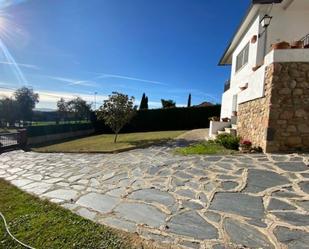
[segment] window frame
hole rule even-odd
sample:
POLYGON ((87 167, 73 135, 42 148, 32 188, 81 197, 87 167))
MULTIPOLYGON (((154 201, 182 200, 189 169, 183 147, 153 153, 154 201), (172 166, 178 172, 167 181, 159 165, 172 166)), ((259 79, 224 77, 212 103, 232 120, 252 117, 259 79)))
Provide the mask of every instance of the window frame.
POLYGON ((240 71, 248 64, 249 60, 250 46, 250 42, 248 42, 244 47, 238 54, 236 57, 236 61, 235 72, 236 73, 240 71), (241 59, 241 64, 239 67, 239 59, 241 59))

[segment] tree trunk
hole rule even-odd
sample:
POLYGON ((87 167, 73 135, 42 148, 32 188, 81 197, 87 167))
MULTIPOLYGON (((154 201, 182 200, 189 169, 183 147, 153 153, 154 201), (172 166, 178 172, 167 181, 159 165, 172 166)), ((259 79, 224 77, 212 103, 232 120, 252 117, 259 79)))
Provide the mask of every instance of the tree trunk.
POLYGON ((114 142, 115 144, 117 141, 118 133, 115 133, 114 142))

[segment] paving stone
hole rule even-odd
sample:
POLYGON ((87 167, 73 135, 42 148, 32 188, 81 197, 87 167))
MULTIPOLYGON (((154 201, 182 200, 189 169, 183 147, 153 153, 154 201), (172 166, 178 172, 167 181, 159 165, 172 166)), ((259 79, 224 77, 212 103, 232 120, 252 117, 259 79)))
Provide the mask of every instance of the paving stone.
POLYGON ((193 176, 185 173, 186 172, 180 171, 176 171, 178 172, 174 173, 175 176, 183 179, 191 179, 192 177, 193 176))
POLYGON ((210 211, 209 211, 204 214, 207 219, 214 222, 218 222, 217 223, 221 221, 221 215, 218 214, 210 211))
POLYGON ((207 192, 211 192, 215 190, 217 186, 213 183, 211 182, 208 183, 204 185, 204 190, 207 192))
POLYGON ((182 190, 177 190, 176 193, 177 194, 184 197, 192 199, 195 199, 195 194, 192 190, 186 189, 180 189, 182 190))
POLYGON ((24 179, 18 179, 16 180, 12 180, 11 183, 16 186, 18 187, 22 187, 33 182, 32 180, 24 179))
POLYGON ((195 239, 201 240, 210 239, 214 239, 218 238, 218 232, 216 228, 205 220, 196 212, 192 211, 188 211, 181 214, 179 214, 173 217, 172 218, 168 224, 169 229, 167 230, 170 232, 177 234, 191 237, 195 239))
POLYGON ((269 210, 294 210, 297 208, 283 201, 273 198, 270 201, 270 202, 267 208, 269 210))
POLYGON ((304 214, 300 214, 295 212, 273 212, 273 214, 279 218, 281 220, 290 224, 297 226, 309 226, 309 216, 304 214))
POLYGON ((217 244, 213 246, 212 249, 230 249, 226 247, 222 244, 217 244))
POLYGON ((306 211, 309 212, 309 200, 305 201, 298 201, 295 203, 306 211))
POLYGON ((120 198, 121 196, 125 194, 125 188, 121 187, 121 188, 114 189, 107 192, 106 194, 111 196, 120 198))
POLYGON ((51 189, 53 185, 51 184, 46 183, 42 182, 34 182, 22 187, 23 190, 26 190, 34 194, 39 195, 40 195, 46 192, 51 189))
POLYGON ((166 192, 161 191, 156 189, 144 189, 133 192, 131 195, 130 193, 129 197, 130 199, 134 199, 139 200, 150 203, 158 203, 164 205, 168 207, 173 205, 175 201, 172 195, 166 192))
POLYGON ((254 169, 249 169, 248 174, 247 185, 244 191, 245 192, 253 193, 257 193, 265 190, 269 188, 286 184, 290 183, 288 179, 274 172, 270 171, 254 169))
POLYGON ((277 239, 282 243, 288 246, 288 249, 307 249, 309 244, 309 233, 299 230, 292 230, 288 228, 279 226, 274 229, 274 233, 277 239))
POLYGON ((230 181, 226 181, 228 182, 222 182, 221 184, 221 188, 224 190, 230 190, 235 189, 238 185, 238 183, 236 182, 230 181))
POLYGON ((307 182, 303 182, 299 183, 299 186, 302 190, 304 192, 308 194, 309 194, 309 181, 305 181, 307 182))
POLYGON ((208 199, 204 192, 200 192, 199 194, 198 192, 197 199, 199 199, 202 203, 207 204, 208 203, 208 199))
POLYGON ((195 210, 199 210, 204 208, 204 206, 196 202, 192 201, 183 201, 182 206, 183 204, 183 207, 195 210))
POLYGON ((203 159, 207 162, 216 162, 222 159, 221 157, 215 156, 208 156, 203 159))
POLYGON ((188 180, 180 179, 176 177, 172 177, 172 185, 176 187, 180 187, 186 185, 184 184, 190 180, 188 180))
POLYGON ((260 220, 256 219, 253 219, 246 221, 249 222, 247 223, 253 225, 257 227, 259 227, 266 228, 267 226, 268 225, 260 220))
POLYGON ((224 228, 226 232, 229 236, 232 242, 236 244, 245 246, 251 248, 264 248, 262 249, 274 248, 274 247, 264 234, 261 233, 256 229, 251 226, 244 224, 234 220, 228 218, 224 220, 224 228))
POLYGON ((187 241, 183 241, 179 243, 181 244, 180 245, 184 246, 185 248, 192 249, 199 249, 200 247, 200 243, 196 242, 187 241))
POLYGON ((236 214, 242 216, 253 218, 259 218, 257 219, 263 218, 264 214, 264 207, 262 202, 262 198, 240 193, 217 193, 214 197, 209 208, 210 210, 219 211, 236 214))
POLYGON ((94 220, 96 219, 94 219, 96 215, 96 213, 94 212, 92 212, 85 208, 82 208, 78 210, 77 213, 78 214, 83 217, 87 219, 95 221, 94 220))
POLYGON ((297 198, 301 196, 296 193, 288 191, 283 191, 279 190, 281 191, 276 191, 272 193, 272 196, 276 197, 287 198, 297 198))
POLYGON ((48 192, 42 195, 45 197, 56 199, 64 200, 68 201, 76 199, 78 195, 78 192, 74 190, 60 189, 56 190, 53 191, 49 192, 48 192))
POLYGON ((113 217, 109 217, 102 219, 101 222, 106 225, 109 226, 113 227, 117 229, 124 230, 130 232, 134 232, 136 231, 136 227, 135 223, 123 220, 119 218, 113 217))
POLYGON ((119 217, 123 218, 127 220, 132 221, 138 224, 145 224, 151 227, 157 227, 157 228, 165 224, 166 215, 158 209, 150 205, 138 203, 120 203, 115 209, 115 211, 119 217))
POLYGON ((280 163, 275 163, 277 166, 283 170, 288 171, 295 172, 299 172, 308 170, 308 166, 305 163, 301 162, 278 162, 280 163))
POLYGON ((118 204, 120 200, 117 198, 106 195, 104 195, 96 193, 90 193, 81 197, 77 202, 77 204, 82 206, 87 207, 94 210, 102 213, 106 213, 111 212, 114 207, 118 204))

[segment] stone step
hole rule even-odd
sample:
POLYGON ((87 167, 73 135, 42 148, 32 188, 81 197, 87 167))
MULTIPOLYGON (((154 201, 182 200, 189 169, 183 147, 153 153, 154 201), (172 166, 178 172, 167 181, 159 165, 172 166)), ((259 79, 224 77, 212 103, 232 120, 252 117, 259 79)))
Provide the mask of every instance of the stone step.
POLYGON ((218 131, 218 134, 227 134, 227 132, 225 131, 218 131))
POLYGON ((225 133, 232 134, 230 135, 236 136, 237 132, 236 129, 230 128, 225 128, 225 133))
POLYGON ((237 130, 237 124, 232 124, 232 128, 236 130, 237 130))

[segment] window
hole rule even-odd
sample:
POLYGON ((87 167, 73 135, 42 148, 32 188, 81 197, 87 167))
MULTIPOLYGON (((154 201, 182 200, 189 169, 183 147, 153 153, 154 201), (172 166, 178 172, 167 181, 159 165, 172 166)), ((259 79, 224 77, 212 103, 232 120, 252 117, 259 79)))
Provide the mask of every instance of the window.
POLYGON ((249 53, 249 42, 242 51, 237 55, 236 62, 236 72, 240 70, 242 67, 248 63, 249 53))

